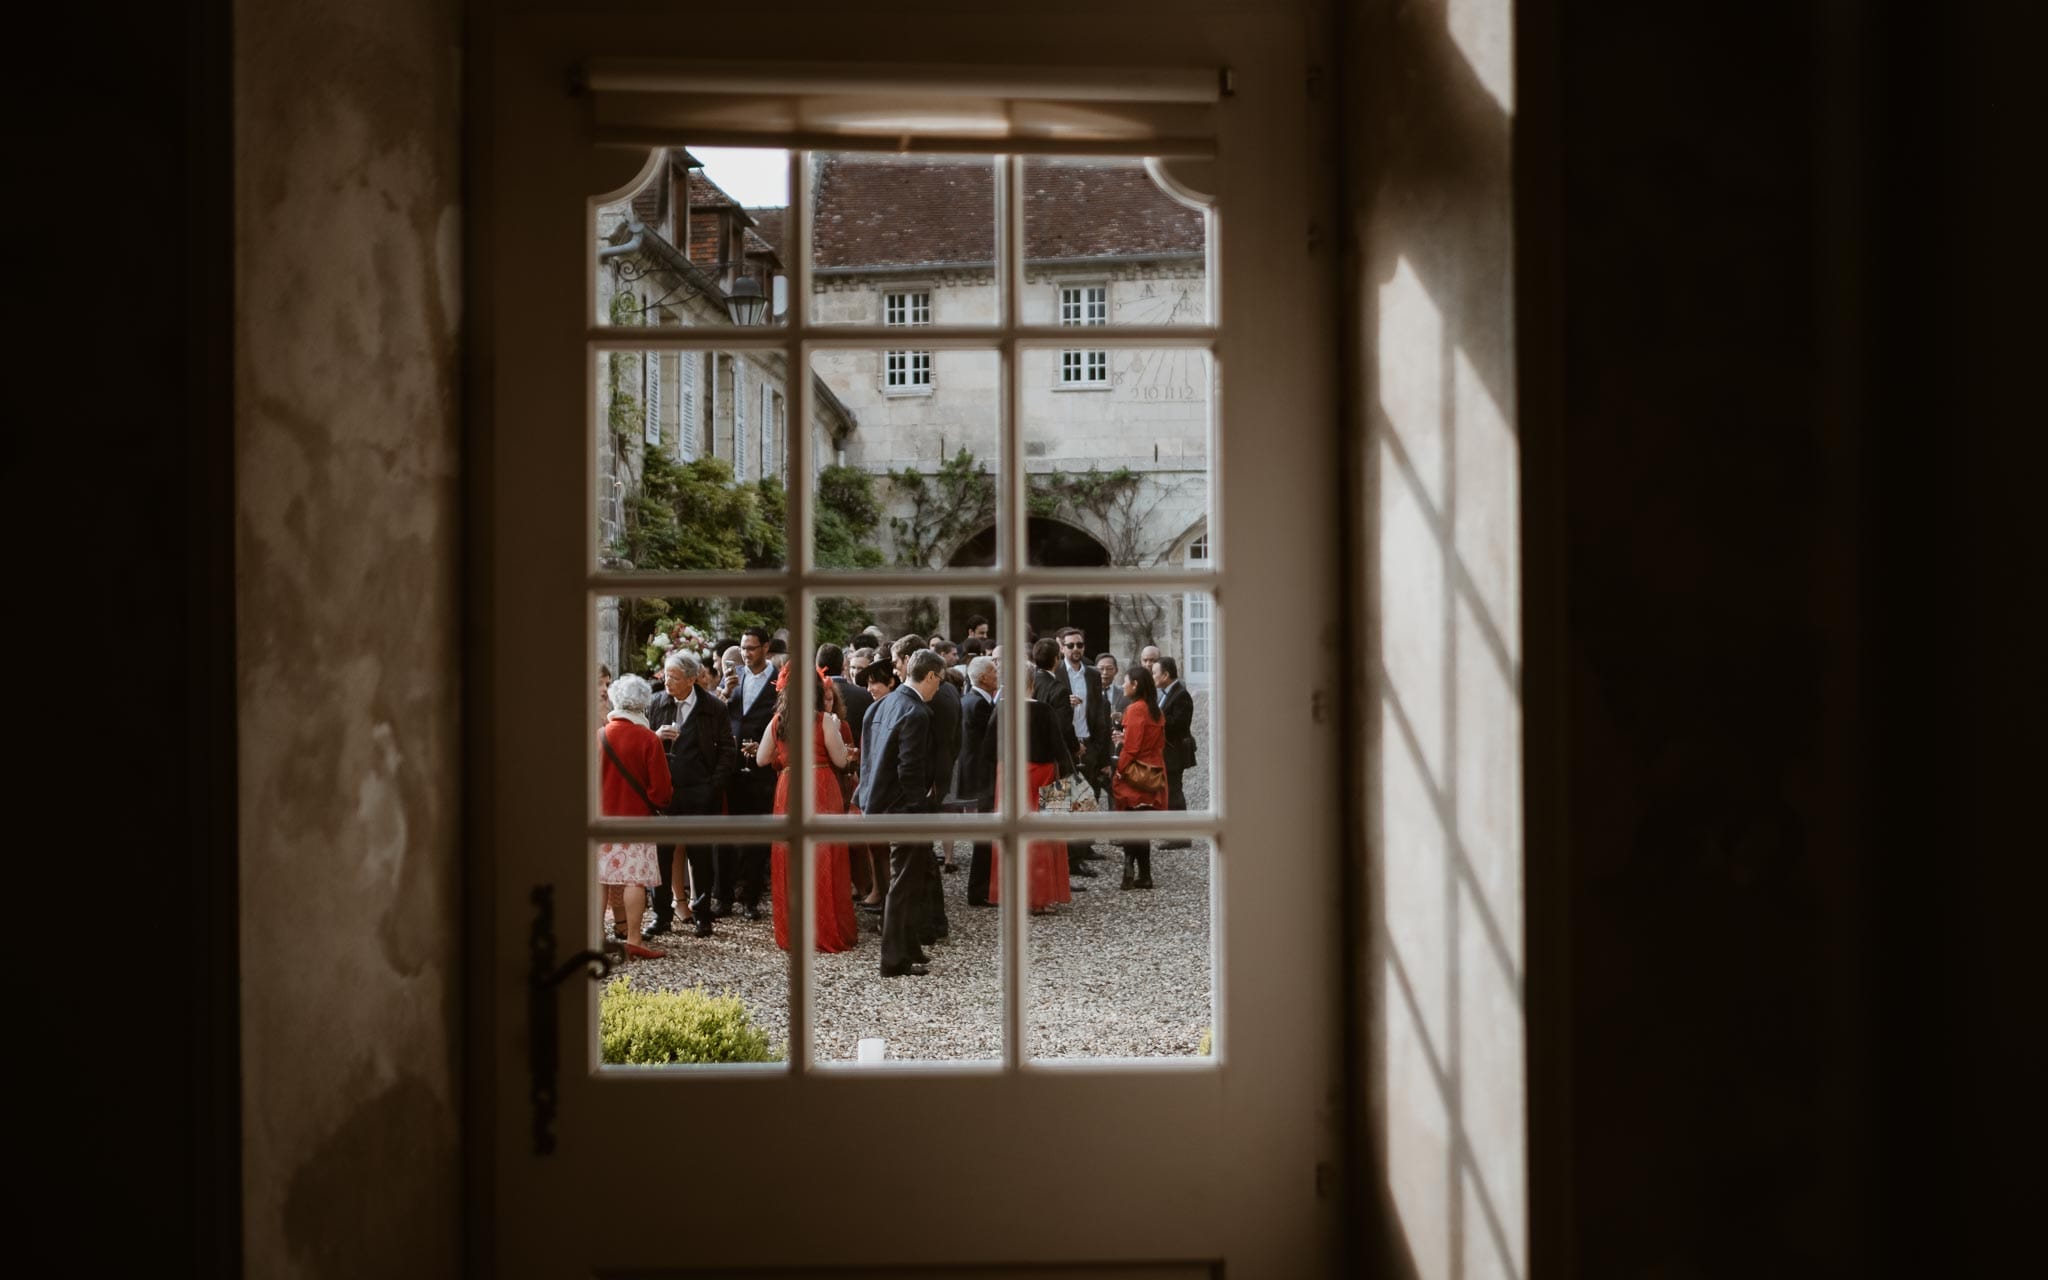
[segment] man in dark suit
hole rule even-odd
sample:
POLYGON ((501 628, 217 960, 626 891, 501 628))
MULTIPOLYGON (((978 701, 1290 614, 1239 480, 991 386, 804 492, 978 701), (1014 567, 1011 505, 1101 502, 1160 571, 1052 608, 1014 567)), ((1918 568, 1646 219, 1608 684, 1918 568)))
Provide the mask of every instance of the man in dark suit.
MULTIPOLYGON (((1196 763, 1196 743, 1192 732, 1193 698, 1180 679, 1177 660, 1169 655, 1156 659, 1156 669, 1160 683, 1158 696, 1164 734, 1164 764, 1168 772, 1169 810, 1185 811, 1187 807, 1183 784, 1184 773, 1196 763)), ((1160 847, 1185 847, 1188 842, 1184 840, 1158 841, 1160 847)))
MULTIPOLYGON (((999 678, 994 660, 982 654, 968 660, 969 689, 963 698, 961 746, 954 778, 953 794, 963 801, 972 802, 976 812, 993 812, 995 800, 994 751, 984 752, 984 744, 999 688, 999 678)), ((987 907, 990 874, 991 844, 983 840, 974 843, 965 896, 970 907, 987 907)))
MULTIPOLYGON (((763 627, 749 627, 740 637, 741 661, 728 710, 731 731, 739 750, 738 772, 729 790, 729 808, 733 815, 766 815, 772 813, 775 785, 775 770, 757 766, 755 748, 765 736, 776 709, 775 669, 769 661, 770 637, 763 627)), ((749 920, 760 919, 759 899, 767 885, 770 847, 765 843, 721 847, 717 860, 713 910, 719 915, 730 915, 736 902, 749 920)))
MULTIPOLYGON (((1085 633, 1071 625, 1057 631, 1059 657, 1053 672, 1065 696, 1060 719, 1064 738, 1080 773, 1098 793, 1108 790, 1105 777, 1109 767, 1110 714, 1097 671, 1087 656, 1085 633)), ((1069 873, 1087 876, 1099 874, 1084 864, 1104 857, 1094 851, 1092 838, 1069 841, 1069 873)))
MULTIPOLYGON (((940 654, 942 681, 928 703, 932 713, 934 758, 932 764, 934 787, 930 808, 935 811, 942 807, 952 781, 959 750, 961 727, 961 691, 943 677, 945 657, 940 654)), ((935 878, 928 883, 925 907, 918 932, 920 943, 928 945, 948 936, 950 927, 945 913, 943 880, 935 878)), ((899 671, 906 671, 913 655, 925 646, 915 635, 900 638, 893 647, 894 660, 899 671)), ((950 865, 950 842, 934 844, 934 854, 943 866, 950 865)))
MULTIPOLYGON (((858 802, 864 814, 885 815, 930 812, 935 785, 933 712, 929 705, 942 681, 943 661, 927 648, 911 655, 905 680, 894 692, 871 708, 864 722, 858 802)), ((929 839, 890 843, 890 881, 884 905, 880 969, 882 977, 926 974, 929 960, 917 942, 933 866, 929 839)))
MULTIPOLYGON (((698 685, 701 665, 695 656, 679 652, 668 655, 664 667, 664 692, 656 695, 649 708, 649 724, 663 744, 673 785, 673 794, 667 813, 702 816, 722 813, 725 793, 737 771, 738 756, 726 706, 698 685)), ((715 877, 715 846, 701 843, 685 846, 688 875, 695 891, 688 901, 696 937, 711 937, 713 913, 711 898, 715 877)), ((655 892, 653 935, 669 932, 684 880, 676 874, 675 845, 659 844, 657 848, 662 884, 655 892)))

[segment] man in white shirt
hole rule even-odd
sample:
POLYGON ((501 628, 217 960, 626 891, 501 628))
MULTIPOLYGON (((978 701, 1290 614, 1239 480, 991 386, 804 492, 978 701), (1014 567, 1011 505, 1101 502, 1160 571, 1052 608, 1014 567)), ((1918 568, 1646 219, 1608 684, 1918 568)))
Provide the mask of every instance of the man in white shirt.
MULTIPOLYGON (((685 652, 671 652, 664 661, 664 692, 656 695, 649 708, 649 724, 662 743, 673 787, 668 814, 708 815, 722 812, 725 795, 739 763, 725 706, 700 684, 699 659, 685 652)), ((674 844, 656 845, 663 883, 654 894, 655 926, 647 932, 655 936, 669 931, 677 903, 688 902, 697 937, 709 937, 712 931, 711 895, 715 876, 715 858, 712 844, 686 845, 684 863, 676 860, 674 844)))
MULTIPOLYGON (((1078 769, 1098 793, 1105 790, 1103 778, 1107 770, 1109 735, 1109 709, 1099 682, 1098 673, 1088 658, 1085 633, 1070 625, 1057 633, 1061 662, 1056 674, 1066 682, 1069 693, 1071 732, 1069 743, 1078 769)), ((1088 877, 1099 873, 1081 864, 1104 857, 1094 851, 1091 839, 1069 841, 1069 864, 1071 873, 1088 877)))
MULTIPOLYGON (((1164 763, 1168 774, 1169 810, 1185 811, 1187 806, 1183 784, 1184 772, 1196 763, 1196 745, 1192 731, 1193 704, 1191 694, 1180 681, 1177 660, 1171 657, 1158 657, 1154 665, 1159 683, 1157 704, 1161 714, 1164 736, 1164 763)), ((1188 846, 1187 840, 1157 841, 1158 848, 1179 848, 1188 846)))
MULTIPOLYGON (((755 751, 773 718, 776 706, 775 669, 770 660, 770 637, 764 629, 751 626, 741 635, 741 663, 727 708, 731 729, 739 750, 739 771, 729 791, 729 809, 734 816, 771 814, 776 780, 774 769, 758 767, 755 751)), ((720 915, 730 915, 736 903, 749 921, 760 919, 759 900, 767 886, 770 846, 764 843, 722 847, 718 861, 715 911, 720 915)))

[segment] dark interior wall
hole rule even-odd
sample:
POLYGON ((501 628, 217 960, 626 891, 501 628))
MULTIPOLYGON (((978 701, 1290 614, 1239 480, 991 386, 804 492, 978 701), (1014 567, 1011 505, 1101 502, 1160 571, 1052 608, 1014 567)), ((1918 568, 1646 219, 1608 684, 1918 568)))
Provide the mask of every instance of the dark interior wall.
POLYGON ((102 1266, 116 1240, 160 1275, 236 1276, 240 1235, 232 466, 230 6, 223 0, 117 4, 17 16, 8 33, 20 52, 0 130, 11 162, 6 215, 13 380, 0 459, 0 531, 9 567, 8 801, 15 853, 9 897, 25 913, 9 934, 8 997, 14 1191, 3 1253, 26 1275, 102 1266))
POLYGON ((1865 1086, 1854 973, 1866 887, 1851 807, 1859 744, 1857 563, 1843 534, 1855 524, 1860 442, 1824 408, 1829 369, 1816 237, 1823 235, 1815 87, 1822 65, 1815 13, 1796 6, 1779 14, 1767 39, 1726 11, 1596 3, 1562 6, 1563 415, 1568 711, 1573 1091, 1584 1104, 1573 1155, 1579 1263, 1591 1274, 1720 1274, 1752 1263, 1761 1244, 1786 1274, 1856 1273, 1848 1216, 1860 1191, 1851 1106, 1865 1086))
POLYGON ((1534 1269, 1596 1275, 1987 1273, 2022 1222, 2007 1164, 2038 1104, 1999 1083, 2038 1076, 2011 1017, 2040 860, 2010 853, 2042 844, 2025 802, 2037 755, 2017 728, 2040 723, 2042 679, 2028 614, 2042 559, 2028 494, 2039 484, 2038 408, 2024 382, 2040 289, 2038 222, 2017 195, 2013 166, 2037 132, 2015 19, 1825 3, 1751 12, 1598 3, 1523 4, 1523 32, 1556 84, 1544 144, 1518 152, 1518 193, 1551 188, 1555 293, 1535 300, 1559 327, 1523 343, 1554 346, 1556 383, 1524 411, 1528 469, 1548 482, 1556 557, 1530 578, 1532 629, 1554 628, 1561 685, 1543 727, 1561 762, 1532 764, 1559 792, 1532 800, 1532 930, 1556 930, 1550 975, 1564 988, 1533 1030, 1534 1192, 1540 1201, 1534 1269))

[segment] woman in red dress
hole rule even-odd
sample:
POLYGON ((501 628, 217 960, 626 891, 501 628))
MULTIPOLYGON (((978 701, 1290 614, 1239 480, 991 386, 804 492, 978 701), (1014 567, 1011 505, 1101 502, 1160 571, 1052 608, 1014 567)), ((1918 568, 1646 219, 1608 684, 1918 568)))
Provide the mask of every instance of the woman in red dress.
MULTIPOLYGON (((858 942, 857 918, 853 907, 848 847, 845 843, 816 844, 817 951, 838 952, 850 949, 858 942)), ((816 703, 814 757, 810 774, 815 812, 826 815, 845 812, 838 772, 846 766, 851 736, 839 714, 835 688, 821 677, 812 684, 816 703)), ((757 764, 779 768, 773 811, 777 816, 789 812, 788 713, 792 700, 787 678, 794 665, 786 668, 777 710, 757 754, 757 764)), ((787 843, 775 843, 771 855, 771 904, 776 945, 788 951, 793 930, 788 912, 790 868, 787 843)))
MULTIPOLYGON (((1115 807, 1119 810, 1166 809, 1169 805, 1163 757, 1164 735, 1152 674, 1141 664, 1134 664, 1123 678, 1123 691, 1127 699, 1112 790, 1115 807), (1151 777, 1158 779, 1156 789, 1139 785, 1128 774, 1134 764, 1152 766, 1151 777)), ((1123 841, 1125 858, 1122 889, 1153 889, 1150 861, 1151 841, 1123 841)))
MULTIPOLYGON (((1039 789, 1073 772, 1074 762, 1049 706, 1035 699, 1027 699, 1020 704, 1026 709, 1028 742, 1027 811, 1039 810, 1039 789)), ((1027 843, 1029 862, 1027 902, 1032 914, 1043 914, 1051 904, 1072 902, 1066 841, 1060 840, 1037 840, 1027 843)), ((991 903, 1000 903, 1001 846, 992 849, 988 898, 991 903)), ((986 743, 999 744, 1003 710, 1013 699, 1000 700, 988 723, 986 743)), ((1001 770, 997 768, 995 783, 998 809, 1003 795, 1001 770)))
MULTIPOLYGON (((644 817, 659 813, 672 797, 672 781, 662 743, 649 728, 646 713, 652 697, 651 687, 641 676, 625 675, 612 682, 608 692, 612 708, 600 733, 606 744, 600 749, 601 811, 606 816, 644 817)), ((604 888, 604 900, 624 938, 628 959, 653 959, 665 956, 665 951, 643 945, 642 927, 647 887, 661 883, 655 844, 642 842, 603 842, 598 849, 598 881, 604 888)))

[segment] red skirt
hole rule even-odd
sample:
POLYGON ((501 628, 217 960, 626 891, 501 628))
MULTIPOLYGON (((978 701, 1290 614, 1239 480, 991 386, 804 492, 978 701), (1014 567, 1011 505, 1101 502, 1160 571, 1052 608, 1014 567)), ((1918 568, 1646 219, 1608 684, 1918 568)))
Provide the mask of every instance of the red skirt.
MULTIPOLYGON (((1053 903, 1066 903, 1072 900, 1066 843, 1055 840, 1029 841, 1028 905, 1035 912, 1053 903)), ((1039 790, 1057 779, 1057 765, 1053 762, 1028 765, 1027 811, 1037 811, 1039 790)), ((989 899, 992 903, 1000 901, 1001 867, 1001 847, 999 843, 992 849, 989 899)), ((996 781, 997 795, 1002 795, 1000 767, 996 781)))
MULTIPOLYGON (((816 951, 828 953, 850 950, 858 941, 858 922, 853 904, 848 846, 842 843, 816 844, 817 946, 816 951)), ((774 843, 771 855, 771 910, 777 947, 788 951, 793 927, 788 915, 790 869, 787 843, 774 843)), ((841 812, 841 794, 837 773, 827 765, 812 768, 815 807, 820 814, 841 812)), ((783 769, 778 779, 773 813, 787 814, 790 769, 783 769)))

